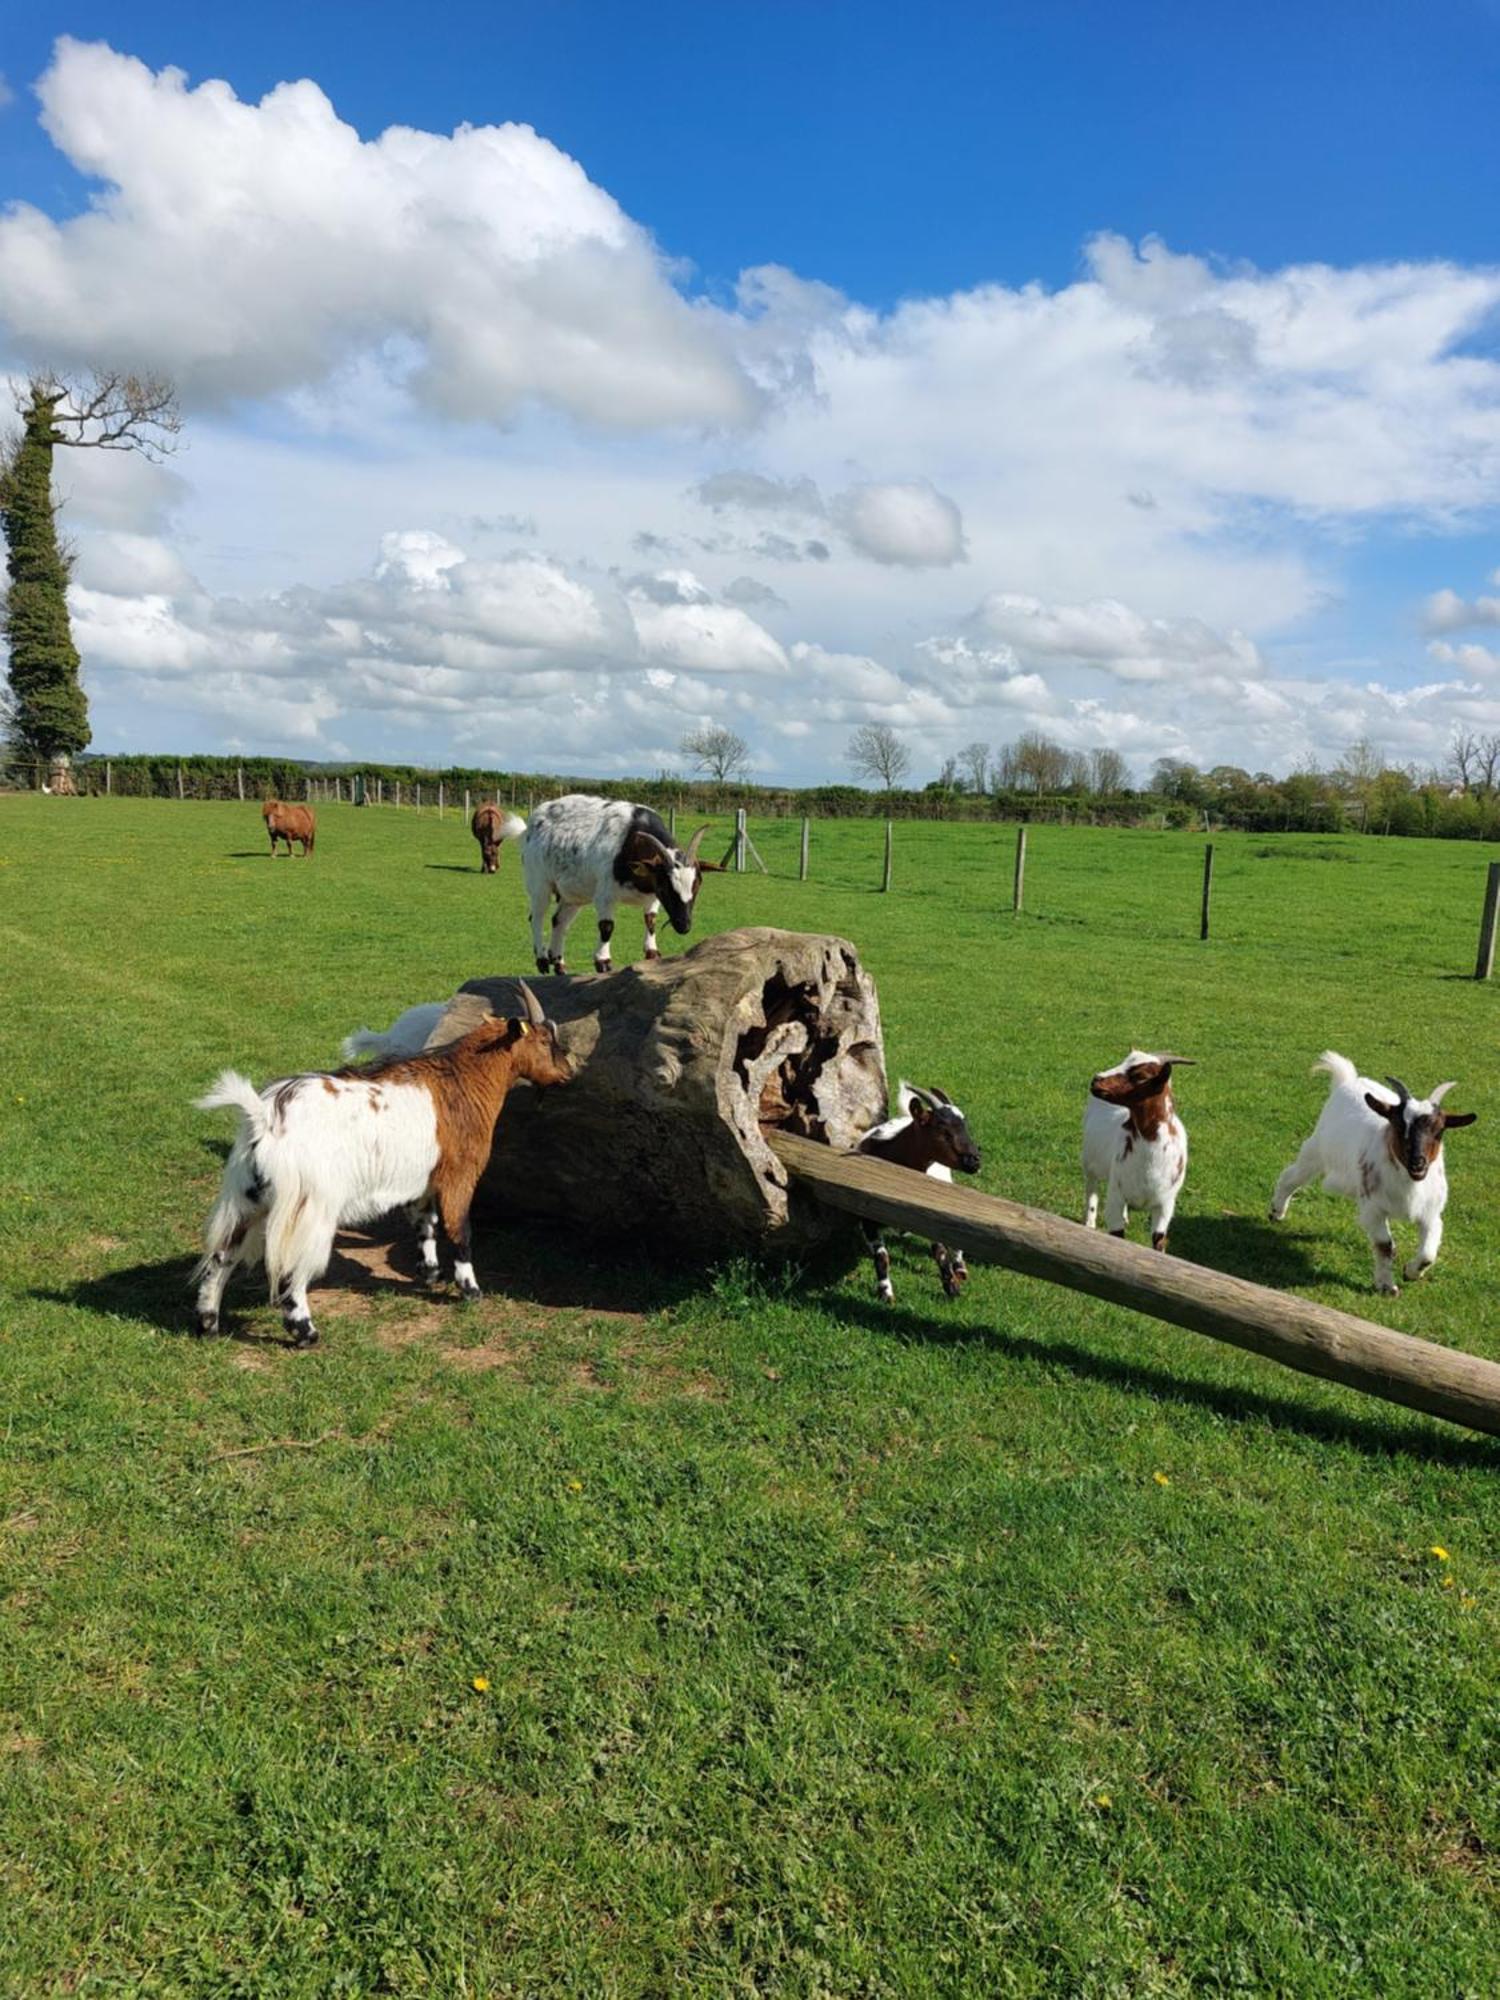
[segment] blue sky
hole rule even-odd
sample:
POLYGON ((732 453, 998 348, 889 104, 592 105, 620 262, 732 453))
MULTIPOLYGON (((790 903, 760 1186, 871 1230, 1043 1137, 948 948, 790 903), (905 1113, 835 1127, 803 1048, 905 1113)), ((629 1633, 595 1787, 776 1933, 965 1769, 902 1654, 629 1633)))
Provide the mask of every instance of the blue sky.
POLYGON ((1392 755, 1437 760, 1452 726, 1500 727, 1493 574, 1500 563, 1500 370, 1497 366, 1500 12, 1496 5, 1216 8, 492 4, 424 19, 373 8, 44 7, 1 32, 0 366, 159 363, 182 385, 189 447, 165 473, 70 466, 66 496, 80 548, 78 622, 101 741, 416 752, 614 769, 654 768, 705 715, 741 725, 766 776, 831 776, 858 721, 890 719, 930 764, 966 741, 1037 725, 1078 744, 1116 739, 1137 767, 1183 752, 1283 767, 1367 731, 1392 755), (493 147, 451 143, 461 123, 503 130, 493 147), (265 94, 305 77, 322 96, 293 102, 265 94), (433 136, 412 148, 380 140, 391 125, 433 136), (46 73, 52 138, 30 90, 46 73))

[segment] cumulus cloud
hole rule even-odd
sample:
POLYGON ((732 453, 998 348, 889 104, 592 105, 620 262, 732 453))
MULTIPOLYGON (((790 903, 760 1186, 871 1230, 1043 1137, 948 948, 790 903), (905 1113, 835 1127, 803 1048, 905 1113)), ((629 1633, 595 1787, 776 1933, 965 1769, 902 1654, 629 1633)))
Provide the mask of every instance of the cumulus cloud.
POLYGON ((218 80, 191 87, 180 69, 152 70, 111 48, 63 37, 39 86, 45 130, 76 169, 101 185, 84 213, 59 222, 21 202, 0 215, 0 316, 16 349, 47 366, 89 366, 105 354, 113 365, 170 373, 190 402, 257 397, 322 380, 358 356, 381 352, 423 400, 454 417, 505 422, 533 398, 607 428, 742 423, 754 415, 757 393, 731 350, 721 314, 678 294, 652 241, 574 161, 526 125, 461 127, 448 137, 396 126, 364 142, 312 81, 284 83, 251 105, 218 80))
MULTIPOLYGON (((1430 635, 1476 627, 1500 626, 1500 596, 1480 596, 1468 602, 1450 589, 1442 589, 1431 595, 1424 606, 1423 627, 1430 635)), ((1500 570, 1491 580, 1500 584, 1500 570)))
MULTIPOLYGON (((765 512, 789 521, 811 518, 825 519, 839 531, 853 552, 882 564, 914 568, 946 567, 965 558, 962 517, 956 504, 925 480, 865 483, 839 493, 825 503, 815 482, 806 476, 783 479, 740 468, 713 474, 693 488, 694 497, 713 511, 765 512)), ((753 546, 772 560, 829 559, 828 544, 814 540, 798 544, 782 534, 767 530, 753 546)))
POLYGON ((990 637, 1002 641, 1022 659, 1067 661, 1102 669, 1125 681, 1152 681, 1216 675, 1242 679, 1262 674, 1265 667, 1256 645, 1239 631, 1223 635, 1199 620, 1146 617, 1115 599, 1076 605, 1050 605, 1025 594, 997 592, 986 597, 973 617, 975 625, 990 637))
POLYGON ((902 483, 874 483, 853 487, 835 501, 832 514, 854 549, 878 563, 915 568, 949 566, 964 559, 965 549, 961 516, 955 503, 925 481, 902 483))

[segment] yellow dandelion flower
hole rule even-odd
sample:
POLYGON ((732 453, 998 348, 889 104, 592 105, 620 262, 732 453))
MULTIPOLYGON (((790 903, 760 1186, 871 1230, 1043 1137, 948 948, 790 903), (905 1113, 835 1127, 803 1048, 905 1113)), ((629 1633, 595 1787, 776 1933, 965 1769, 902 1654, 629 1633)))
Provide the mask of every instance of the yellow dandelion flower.
POLYGON ((957 1665, 959 1662, 959 1656, 951 1652, 947 1655, 949 1663, 957 1665))
POLYGON ((1154 1482, 1163 1487, 1169 1486, 1171 1482, 1169 1476, 1158 1470, 1153 1473, 1154 1482))
POLYGON ((1466 1593, 1459 1598, 1461 1608, 1465 1610, 1471 1610, 1476 1607, 1478 1601, 1476 1596, 1466 1593))
POLYGON ((1446 1589, 1455 1587, 1455 1580, 1453 1575, 1450 1573, 1444 1575, 1441 1579, 1441 1586, 1446 1589))
POLYGON ((582 1482, 576 1479, 568 1480, 568 1491, 576 1493, 582 1491, 582 1482))
POLYGON ((1432 1545, 1428 1552, 1443 1563, 1450 1560, 1449 1552, 1439 1545, 1432 1545))
POLYGON ((489 1691, 490 1683, 487 1677, 480 1675, 473 1678, 472 1685, 475 1691, 482 1693, 489 1691))
POLYGON ((1097 1808, 1108 1810, 1112 1804, 1112 1799, 1110 1794, 1102 1793, 1096 1797, 1094 1802, 1097 1808))

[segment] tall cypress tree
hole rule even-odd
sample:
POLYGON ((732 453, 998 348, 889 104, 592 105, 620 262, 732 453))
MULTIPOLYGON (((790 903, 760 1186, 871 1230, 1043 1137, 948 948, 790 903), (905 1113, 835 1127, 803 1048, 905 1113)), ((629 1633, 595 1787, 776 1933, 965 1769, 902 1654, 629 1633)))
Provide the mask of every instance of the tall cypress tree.
POLYGON ((72 639, 66 598, 69 564, 59 545, 51 484, 53 449, 66 440, 56 426, 56 409, 62 393, 35 385, 23 413, 23 430, 0 479, 0 518, 7 545, 10 577, 2 621, 9 652, 9 680, 15 709, 9 729, 19 752, 47 763, 60 753, 77 754, 90 740, 87 700, 79 680, 80 659, 72 639))
POLYGON ((60 754, 74 755, 90 742, 87 700, 79 680, 80 659, 72 638, 66 596, 70 562, 58 543, 51 477, 55 447, 139 450, 154 460, 169 451, 181 424, 171 386, 160 378, 108 371, 76 382, 45 374, 32 379, 22 411, 22 434, 0 460, 0 523, 8 549, 9 579, 0 626, 9 654, 10 714, 5 718, 7 735, 18 752, 45 765, 60 754))

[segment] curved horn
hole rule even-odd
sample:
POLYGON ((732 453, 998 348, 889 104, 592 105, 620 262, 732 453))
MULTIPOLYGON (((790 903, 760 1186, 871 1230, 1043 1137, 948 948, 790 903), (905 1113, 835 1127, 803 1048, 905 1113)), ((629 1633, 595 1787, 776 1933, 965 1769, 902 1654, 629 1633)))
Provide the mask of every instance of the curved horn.
POLYGON ((699 847, 703 837, 710 828, 711 822, 705 822, 694 832, 687 846, 682 850, 688 859, 695 862, 698 860, 699 847))
POLYGON ((1429 1101, 1435 1106, 1439 1105, 1447 1092, 1455 1086, 1455 1080, 1448 1080, 1437 1085, 1429 1094, 1429 1101))
POLYGON ((525 1011, 525 1017, 533 1026, 542 1027, 546 1020, 545 1013, 535 994, 525 980, 517 980, 517 986, 525 1011))
POLYGON ((1158 1056, 1158 1060, 1165 1065, 1196 1066, 1196 1059, 1185 1058, 1173 1053, 1163 1053, 1158 1056))
POLYGON ((665 861, 670 865, 673 859, 672 851, 659 839, 645 828, 636 828, 631 835, 630 847, 626 849, 627 854, 633 849, 643 854, 643 858, 665 861))
POLYGON ((1393 1076, 1388 1076, 1385 1081, 1397 1094, 1399 1102, 1403 1106, 1411 1100, 1411 1093, 1401 1080, 1393 1076))

